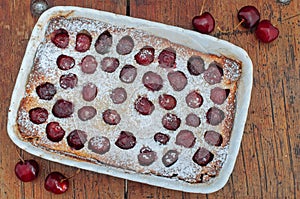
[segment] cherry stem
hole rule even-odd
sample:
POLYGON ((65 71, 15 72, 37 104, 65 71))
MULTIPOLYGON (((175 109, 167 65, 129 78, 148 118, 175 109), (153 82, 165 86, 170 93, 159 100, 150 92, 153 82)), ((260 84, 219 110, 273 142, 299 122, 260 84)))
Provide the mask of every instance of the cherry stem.
POLYGON ((66 180, 73 178, 75 176, 80 173, 81 170, 79 168, 76 172, 76 173, 69 177, 61 179, 60 181, 61 183, 66 180))
POLYGON ((217 27, 218 31, 225 34, 228 33, 230 33, 230 31, 226 31, 222 30, 218 25, 217 27))
POLYGON ((233 31, 237 29, 245 20, 246 19, 242 19, 234 28, 233 31))
POLYGON ((203 0, 202 7, 201 8, 200 15, 202 15, 204 7, 205 1, 207 0, 203 0))
POLYGON ((217 29, 222 33, 229 33, 235 31, 245 20, 246 19, 242 19, 233 29, 232 31, 226 31, 222 30, 218 25, 217 29))
POLYGON ((25 161, 21 156, 18 150, 17 149, 16 147, 16 151, 18 156, 20 160, 24 163, 25 161))

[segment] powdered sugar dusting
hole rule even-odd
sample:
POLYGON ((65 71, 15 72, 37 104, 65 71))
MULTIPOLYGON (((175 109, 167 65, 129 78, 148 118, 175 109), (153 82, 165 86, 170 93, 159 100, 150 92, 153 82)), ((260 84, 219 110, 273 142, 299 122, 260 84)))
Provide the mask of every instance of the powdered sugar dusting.
POLYGON ((240 76, 240 65, 233 61, 225 58, 209 55, 178 45, 167 40, 155 37, 141 30, 113 26, 104 22, 81 18, 66 19, 62 18, 54 18, 50 23, 46 32, 46 38, 37 50, 34 67, 28 81, 27 90, 22 106, 19 111, 18 122, 22 136, 37 136, 41 138, 33 144, 44 146, 48 150, 53 150, 60 153, 71 154, 81 159, 100 162, 112 166, 143 173, 151 173, 157 175, 171 177, 193 183, 200 182, 207 182, 217 175, 226 159, 228 151, 228 143, 220 147, 211 146, 204 141, 204 134, 206 130, 216 130, 229 139, 231 134, 227 132, 223 133, 223 127, 231 129, 235 107, 234 102, 235 97, 234 93, 230 94, 228 99, 221 105, 214 104, 210 99, 210 90, 215 87, 230 89, 234 92, 236 82, 240 76), (54 143, 47 139, 45 132, 46 123, 39 125, 33 124, 29 121, 28 112, 32 107, 43 106, 50 113, 54 103, 61 98, 72 102, 75 106, 73 115, 69 118, 59 119, 50 114, 47 121, 58 121, 67 134, 76 128, 87 132, 87 140, 97 137, 91 142, 101 148, 103 143, 100 136, 106 136, 110 141, 111 146, 108 152, 100 155, 91 151, 86 143, 84 148, 78 151, 69 148, 65 138, 59 143, 54 143), (195 76, 190 75, 187 68, 187 60, 194 55, 202 56, 206 70, 211 62, 216 61, 223 64, 224 79, 218 84, 210 85, 203 79, 203 75, 195 76), (171 46, 176 52, 176 69, 166 69, 159 67, 157 57, 162 50, 171 46), (94 47, 97 37, 107 29, 112 34, 113 44, 108 54, 102 55, 97 53, 94 47), (163 86, 160 91, 149 91, 142 83, 142 76, 149 71, 154 71, 163 78, 163 86), (59 28, 65 28, 68 32, 71 39, 67 49, 58 49, 50 40, 50 33, 59 28), (155 48, 154 61, 148 66, 139 66, 133 58, 143 46, 151 46, 155 48), (40 100, 35 92, 35 87, 46 81, 53 83, 57 89, 57 93, 51 101, 40 100), (167 78, 168 71, 182 71, 187 77, 187 86, 180 92, 174 91, 167 78), (137 142, 134 148, 127 150, 122 150, 114 144, 121 131, 130 131, 137 137, 137 142), (83 30, 87 30, 93 38, 91 47, 88 51, 81 53, 74 50, 75 46, 76 34, 83 30), (134 104, 139 96, 145 96, 152 101, 155 107, 153 113, 149 116, 140 115, 134 108, 134 104), (186 148, 175 144, 176 135, 181 130, 189 130, 193 132, 196 138, 196 142, 193 148, 186 148), (213 161, 204 167, 198 165, 191 159, 199 147, 204 147, 215 155, 213 161), (226 119, 219 125, 213 127, 206 122, 206 112, 213 106, 224 110, 226 119), (146 146, 150 147, 157 154, 157 160, 148 166, 140 165, 137 158, 141 148, 146 146), (129 34, 133 39, 135 45, 133 51, 127 55, 119 55, 116 51, 116 45, 121 38, 129 34), (131 64, 137 68, 137 75, 133 83, 125 83, 120 81, 119 76, 121 69, 125 64, 131 64), (168 131, 163 126, 161 120, 166 113, 176 114, 182 121, 180 127, 175 131, 168 131), (59 84, 59 76, 74 72, 78 77, 78 82, 76 87, 72 89, 62 89, 59 84), (96 70, 93 74, 86 74, 82 72, 80 65, 81 61, 87 55, 93 55, 98 63, 96 70), (171 111, 164 110, 158 103, 158 97, 164 93, 172 95, 177 99, 177 106, 171 111), (56 59, 61 53, 75 58, 75 66, 67 71, 58 70, 56 59), (89 102, 82 100, 82 87, 91 81, 99 89, 96 98, 89 102), (122 121, 117 125, 107 125, 102 118, 102 113, 108 109, 118 110, 122 121), (107 56, 117 58, 121 65, 112 73, 106 73, 101 68, 101 60, 107 56), (185 98, 189 93, 196 90, 203 98, 203 103, 200 108, 193 109, 187 105, 185 98), (84 106, 92 106, 97 109, 97 115, 90 120, 82 121, 77 117, 77 111, 84 106), (111 92, 118 87, 125 88, 127 95, 127 100, 121 104, 113 104, 110 96, 111 92), (179 159, 171 167, 166 167, 161 160, 168 150, 177 150, 179 159), (197 128, 185 125, 185 117, 190 113, 194 113, 200 117, 201 123, 197 128), (165 145, 155 142, 153 137, 156 132, 161 132, 170 135, 170 141, 165 145), (230 84, 224 82, 231 79, 230 84))
POLYGON ((225 78, 231 81, 236 81, 240 78, 241 74, 241 69, 239 65, 234 61, 230 59, 225 59, 225 62, 223 70, 225 78))

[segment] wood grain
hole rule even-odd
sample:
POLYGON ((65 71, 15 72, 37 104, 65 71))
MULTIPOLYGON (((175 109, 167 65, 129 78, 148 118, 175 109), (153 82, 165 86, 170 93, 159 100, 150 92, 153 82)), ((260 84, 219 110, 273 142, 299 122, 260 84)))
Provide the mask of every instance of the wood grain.
MULTIPOLYGON (((216 25, 225 30, 231 30, 238 23, 236 15, 239 8, 248 4, 256 6, 261 13, 261 18, 271 20, 280 30, 280 38, 269 44, 264 44, 257 41, 253 32, 240 28, 233 32, 227 33, 221 33, 216 29, 211 35, 231 42, 244 48, 252 59, 254 68, 254 81, 251 102, 240 151, 232 174, 226 186, 218 192, 206 195, 200 194, 193 194, 165 189, 86 171, 82 171, 70 181, 71 187, 66 194, 56 196, 44 190, 43 184, 47 174, 52 171, 59 171, 70 177, 77 169, 44 160, 19 150, 9 139, 6 131, 7 113, 12 91, 31 31, 37 19, 31 17, 29 9, 30 0, 18 1, 2 0, 0 4, 0 45, 1 80, 0 95, 2 99, 0 103, 1 112, 0 161, 0 198, 6 199, 17 198, 110 198, 114 199, 123 198, 137 199, 146 198, 194 199, 213 198, 299 198, 300 194, 300 89, 300 19, 299 15, 300 5, 299 0, 292 0, 289 5, 283 5, 276 1, 250 0, 226 0, 220 1, 214 0, 206 1, 204 10, 212 13, 216 21, 216 25), (40 165, 41 169, 38 179, 31 183, 22 183, 15 177, 14 166, 18 160, 17 151, 19 151, 24 158, 37 160, 40 165)), ((182 1, 140 0, 53 0, 53 5, 72 5, 93 8, 146 19, 186 28, 192 30, 191 19, 200 12, 202 1, 194 0, 182 1)))

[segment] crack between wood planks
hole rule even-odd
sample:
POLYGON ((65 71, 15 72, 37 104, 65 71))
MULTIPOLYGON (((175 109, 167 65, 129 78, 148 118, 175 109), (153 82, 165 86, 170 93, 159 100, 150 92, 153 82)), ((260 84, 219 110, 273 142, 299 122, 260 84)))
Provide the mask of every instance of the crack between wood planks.
MULTIPOLYGON (((24 182, 20 181, 21 185, 20 186, 21 195, 22 199, 25 199, 25 193, 24 182)), ((20 156, 24 159, 24 154, 22 149, 20 149, 19 152, 20 156)))
POLYGON ((233 174, 231 174, 231 179, 232 187, 232 191, 233 199, 235 199, 236 198, 234 185, 233 174))
POLYGON ((206 199, 208 199, 208 194, 206 194, 206 199))
MULTIPOLYGON (((262 176, 261 175, 260 162, 258 156, 258 152, 256 144, 256 142, 254 142, 256 156, 258 167, 258 169, 259 179, 261 179, 262 176)), ((262 198, 263 196, 263 194, 261 180, 260 180, 259 180, 260 187, 260 192, 262 198)), ((257 127, 255 127, 254 123, 252 128, 253 128, 254 131, 256 129, 257 132, 257 127)), ((255 137, 255 134, 254 132, 254 136, 255 137)), ((254 140, 256 139, 254 138, 254 140)))
MULTIPOLYGON (((243 147, 243 145, 241 145, 241 153, 243 162, 243 166, 246 172, 246 166, 244 154, 243 147)), ((246 192, 248 196, 249 194, 249 189, 248 178, 247 173, 245 173, 246 183, 246 188, 247 192, 246 192)))
POLYGON ((85 198, 88 198, 87 192, 86 185, 87 184, 83 183, 83 187, 85 198))
POLYGON ((127 0, 126 5, 126 15, 129 16, 130 16, 131 12, 130 14, 130 0, 127 0))
MULTIPOLYGON (((263 170, 265 179, 265 186, 267 193, 268 191, 268 182, 267 177, 268 179, 266 169, 266 163, 264 157, 264 155, 262 155, 263 166, 263 170)), ((259 133, 260 139, 260 146, 263 151, 264 151, 263 148, 262 139, 263 141, 262 135, 263 134, 259 133)))
POLYGON ((73 179, 72 185, 73 193, 73 199, 76 199, 76 189, 75 184, 73 179))
MULTIPOLYGON (((278 181, 278 173, 277 175, 278 168, 276 163, 275 165, 274 174, 277 180, 276 191, 276 197, 279 198, 278 194, 279 196, 278 181)), ((274 141, 275 139, 275 145, 276 145, 274 153, 275 152, 276 152, 275 155, 276 153, 278 158, 278 154, 281 152, 277 151, 281 148, 281 142, 280 140, 275 138, 274 141)))
POLYGON ((125 180, 124 193, 124 199, 128 199, 128 182, 129 181, 125 180))
POLYGON ((272 96, 272 92, 269 84, 268 83, 268 87, 270 94, 270 103, 271 107, 272 121, 273 126, 275 123, 274 109, 273 104, 272 96))
MULTIPOLYGON (((295 177, 296 179, 293 163, 292 152, 290 138, 288 131, 289 133, 289 127, 286 119, 286 133, 288 145, 289 155, 290 161, 290 165, 292 173, 293 178, 294 196, 296 198, 297 198, 296 195, 296 186, 295 177)), ((286 94, 285 92, 283 80, 281 80, 282 88, 282 93, 284 97, 283 96, 284 103, 284 107, 285 113, 287 113, 286 104, 285 94, 286 94)))

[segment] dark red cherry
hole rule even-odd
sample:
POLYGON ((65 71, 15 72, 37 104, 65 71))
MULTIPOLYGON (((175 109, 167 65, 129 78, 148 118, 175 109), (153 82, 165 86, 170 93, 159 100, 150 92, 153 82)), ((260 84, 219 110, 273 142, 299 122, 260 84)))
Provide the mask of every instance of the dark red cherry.
POLYGON ((260 22, 259 23, 255 32, 256 36, 261 42, 265 43, 269 43, 273 41, 277 38, 279 34, 279 30, 275 27, 273 26, 269 20, 263 20, 260 22))
POLYGON ((51 172, 46 178, 44 186, 46 190, 55 194, 61 194, 67 191, 69 187, 69 182, 68 178, 67 178, 62 174, 58 172, 51 172))
POLYGON ((161 144, 166 145, 169 140, 170 140, 170 136, 168 134, 164 134, 160 132, 159 132, 154 135, 154 139, 155 141, 160 143, 161 144))
POLYGON ((260 18, 260 14, 258 10, 253 6, 245 6, 241 8, 238 13, 238 18, 240 22, 243 21, 241 24, 243 27, 248 28, 252 28, 256 26, 259 22, 260 18))
POLYGON ((136 138, 133 133, 126 131, 121 131, 119 136, 115 143, 115 145, 122 149, 127 150, 133 148, 136 144, 136 138))
POLYGON ((70 147, 76 150, 79 150, 83 148, 87 140, 87 133, 84 131, 76 129, 71 132, 70 133, 67 137, 67 142, 70 147))
POLYGON ((56 63, 59 69, 64 70, 68 70, 74 67, 75 65, 75 59, 73 57, 62 54, 59 56, 58 57, 56 61, 56 63))
POLYGON ((30 110, 29 111, 29 117, 30 121, 34 123, 35 124, 41 124, 45 122, 48 118, 48 113, 47 109, 39 107, 35 107, 37 108, 34 108, 30 110))
POLYGON ((51 40, 54 44, 56 46, 59 48, 63 48, 63 49, 67 47, 69 43, 69 35, 67 31, 67 30, 60 28, 62 29, 58 29, 51 33, 50 38, 51 36, 51 40))
POLYGON ((20 160, 15 166, 15 173, 18 178, 22 181, 24 182, 28 182, 34 180, 37 176, 39 172, 39 166, 37 162, 35 160, 31 159, 32 160, 20 160))
POLYGON ((207 34, 211 33, 214 29, 215 25, 215 21, 212 15, 208 12, 205 12, 202 14, 194 17, 192 21, 192 24, 195 29, 200 32, 200 33, 207 34))
POLYGON ((154 111, 155 107, 153 103, 146 97, 142 96, 140 96, 135 102, 134 104, 135 108, 140 114, 145 115, 149 115, 154 111))
POLYGON ((55 87, 54 84, 48 82, 44 82, 46 83, 43 83, 36 87, 36 92, 40 99, 47 100, 49 100, 53 99, 53 98, 56 93, 57 92, 55 87))
POLYGON ((140 50, 134 57, 137 63, 141 65, 146 66, 152 63, 154 60, 155 49, 153 47, 149 46, 146 46, 141 49, 140 50))
POLYGON ((163 94, 161 95, 160 95, 158 99, 159 105, 163 108, 167 110, 171 110, 174 109, 177 103, 177 101, 175 97, 171 95, 167 94, 163 94))
POLYGON ((51 122, 47 124, 46 129, 46 134, 48 139, 54 142, 58 142, 62 140, 65 135, 65 132, 63 128, 62 128, 58 122, 51 122))

